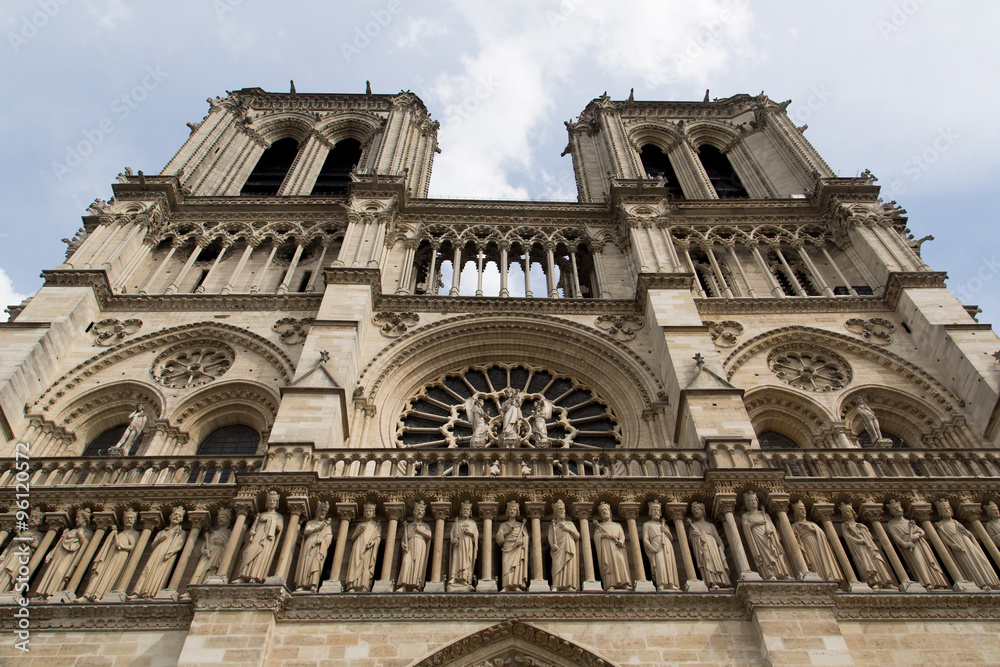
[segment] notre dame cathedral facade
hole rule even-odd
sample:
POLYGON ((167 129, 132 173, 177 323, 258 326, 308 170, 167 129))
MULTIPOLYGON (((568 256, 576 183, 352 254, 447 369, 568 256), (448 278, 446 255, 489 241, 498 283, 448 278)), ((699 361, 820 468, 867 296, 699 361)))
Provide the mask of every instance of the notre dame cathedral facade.
POLYGON ((901 207, 882 200, 876 177, 838 178, 777 103, 762 94, 691 103, 593 100, 567 128, 578 202, 498 201, 427 198, 439 127, 416 95, 278 94, 252 88, 209 100, 209 111, 159 175, 125 170, 113 185, 114 197, 91 204, 62 264, 43 273, 45 285, 0 327, 0 603, 3 662, 39 665, 295 665, 420 666, 743 664, 747 665, 1000 664, 1000 463, 999 340, 924 262, 901 207))

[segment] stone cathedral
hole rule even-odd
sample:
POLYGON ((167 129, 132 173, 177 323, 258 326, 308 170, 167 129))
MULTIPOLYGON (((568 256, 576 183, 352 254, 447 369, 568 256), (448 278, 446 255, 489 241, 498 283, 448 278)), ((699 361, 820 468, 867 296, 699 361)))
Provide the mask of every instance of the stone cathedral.
POLYGON ((567 128, 578 202, 428 199, 438 127, 417 95, 269 93, 252 87, 209 100, 208 113, 158 175, 125 168, 108 199, 91 203, 61 265, 43 272, 44 286, 0 327, 0 606, 3 662, 39 665, 607 666, 689 664, 799 665, 1000 664, 1000 340, 922 259, 903 208, 882 199, 875 175, 838 178, 777 103, 761 93, 692 103, 594 99, 567 128))

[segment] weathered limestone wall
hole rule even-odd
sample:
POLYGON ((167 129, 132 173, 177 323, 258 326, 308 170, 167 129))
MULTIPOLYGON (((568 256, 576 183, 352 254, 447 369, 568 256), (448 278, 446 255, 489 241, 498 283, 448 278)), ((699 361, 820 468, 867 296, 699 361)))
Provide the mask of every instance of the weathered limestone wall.
POLYGON ((855 665, 862 666, 902 665, 934 667, 944 665, 1000 665, 1000 622, 983 622, 971 621, 951 622, 879 621, 840 622, 840 629, 855 665))
POLYGON ((8 632, 0 644, 0 664, 23 667, 169 667, 176 664, 188 632, 182 631, 95 631, 77 632, 33 630, 30 635, 29 652, 25 653, 15 648, 8 632))

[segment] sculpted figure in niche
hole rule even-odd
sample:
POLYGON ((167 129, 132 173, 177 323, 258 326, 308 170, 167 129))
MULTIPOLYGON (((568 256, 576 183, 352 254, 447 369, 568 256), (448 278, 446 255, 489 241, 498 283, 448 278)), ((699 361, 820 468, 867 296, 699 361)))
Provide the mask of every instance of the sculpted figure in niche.
POLYGON ((621 526, 612 520, 611 507, 606 503, 602 502, 598 507, 599 521, 594 520, 593 537, 597 551, 603 590, 617 589, 630 589, 632 582, 627 557, 624 532, 621 526))
POLYGON ((533 442, 536 447, 543 447, 549 444, 547 429, 546 420, 552 416, 552 405, 542 398, 538 398, 533 403, 530 419, 531 437, 533 442))
POLYGON ((931 546, 925 538, 925 532, 912 520, 906 520, 903 515, 903 509, 898 500, 891 500, 886 503, 886 507, 891 517, 886 526, 886 531, 898 547, 912 575, 927 589, 948 587, 948 581, 932 550, 931 546))
POLYGON ((843 503, 839 506, 843 521, 841 525, 842 533, 860 577, 874 590, 878 590, 883 587, 892 585, 892 579, 888 566, 882 553, 874 541, 868 527, 861 523, 856 523, 856 515, 851 505, 843 503))
POLYGON ((662 509, 660 503, 651 501, 648 505, 650 519, 643 526, 642 540, 645 552, 650 563, 652 577, 658 591, 678 589, 679 580, 674 553, 672 546, 673 535, 662 516, 662 509))
POLYGON ((505 399, 501 406, 501 411, 503 415, 501 437, 506 443, 512 443, 518 441, 520 437, 521 404, 523 399, 520 393, 511 388, 507 388, 504 392, 505 399))
POLYGON ((83 555, 89 542, 93 535, 93 530, 90 530, 91 510, 81 507, 76 514, 76 527, 64 529, 58 544, 46 557, 44 561, 48 566, 36 590, 36 595, 42 597, 48 597, 59 591, 63 590, 83 555))
MULTIPOLYGON (((91 578, 82 598, 94 601, 98 601, 117 587, 118 581, 138 540, 139 533, 134 526, 137 519, 137 513, 129 507, 123 515, 123 528, 120 532, 113 526, 93 561, 91 578)), ((128 582, 123 582, 122 587, 127 586, 128 582)))
POLYGON ((0 557, 0 593, 8 592, 12 587, 21 566, 29 561, 42 540, 43 534, 38 528, 44 520, 44 513, 36 506, 29 516, 26 527, 16 529, 16 539, 11 542, 0 557))
POLYGON ((484 406, 484 402, 482 396, 478 396, 474 400, 466 401, 466 415, 468 422, 472 425, 473 432, 470 443, 470 447, 487 447, 489 434, 487 414, 484 406))
POLYGON ((130 421, 125 431, 115 446, 109 449, 109 455, 127 455, 132 446, 136 443, 141 436, 148 422, 148 418, 142 405, 137 403, 134 410, 129 416, 130 421))
POLYGON ((688 539, 704 583, 712 590, 722 587, 730 587, 729 568, 725 555, 725 546, 714 524, 706 520, 706 512, 704 504, 695 501, 691 506, 691 513, 694 520, 688 519, 688 539))
POLYGON ((432 536, 430 528, 423 520, 427 508, 423 501, 417 501, 414 506, 412 521, 405 525, 401 545, 402 555, 397 584, 397 590, 409 591, 422 590, 424 584, 428 554, 428 543, 432 536))
POLYGON ((354 542, 352 548, 346 579, 345 590, 350 591, 367 592, 370 588, 373 580, 378 549, 381 539, 381 528, 379 522, 375 519, 376 505, 368 503, 364 505, 363 514, 363 521, 357 524, 352 536, 354 542))
POLYGON ((283 529, 284 517, 276 511, 281 497, 276 491, 270 491, 267 496, 265 512, 258 514, 253 523, 247 541, 243 549, 240 565, 237 570, 237 578, 233 583, 242 583, 246 582, 261 583, 267 578, 272 560, 279 543, 278 537, 283 529))
POLYGON ((771 519, 766 513, 759 509, 759 500, 755 492, 751 491, 744 494, 744 511, 741 518, 743 531, 758 571, 762 578, 773 580, 790 578, 790 573, 778 535, 777 531, 771 519))
POLYGON ((939 499, 935 504, 940 520, 935 523, 940 538, 965 576, 985 590, 1000 588, 1000 580, 972 532, 954 518, 950 503, 944 499, 939 499))
POLYGON ((873 446, 882 446, 886 444, 886 439, 884 439, 881 431, 879 422, 875 413, 870 406, 867 405, 863 398, 859 396, 855 402, 856 410, 861 418, 870 440, 873 446))
POLYGON ((525 528, 525 522, 517 520, 519 513, 519 507, 517 502, 509 501, 506 507, 507 521, 501 524, 497 532, 496 541, 501 548, 501 590, 506 591, 512 591, 523 590, 527 588, 528 575, 528 534, 525 528))
POLYGON ((186 512, 182 506, 178 506, 171 512, 169 525, 158 532, 151 544, 152 548, 144 569, 135 587, 135 596, 142 598, 150 598, 155 596, 161 589, 165 588, 180 552, 183 548, 186 536, 186 532, 181 526, 186 512))
POLYGON ((800 500, 792 506, 795 522, 791 525, 809 570, 816 573, 826 581, 836 581, 843 578, 839 567, 824 531, 818 524, 807 520, 806 506, 800 500))
POLYGON ((323 501, 319 503, 316 515, 313 519, 307 522, 303 530, 303 537, 298 559, 295 578, 297 590, 304 590, 316 592, 319 588, 322 571, 333 536, 331 520, 327 517, 330 503, 323 501))
POLYGON ((190 583, 195 584, 203 583, 207 577, 216 575, 225 549, 231 537, 231 511, 225 507, 221 507, 217 512, 217 527, 207 535, 201 548, 200 557, 193 574, 190 583))
POLYGON ((552 590, 559 591, 574 591, 578 589, 579 583, 579 566, 578 549, 579 531, 573 522, 567 519, 565 503, 561 500, 556 500, 553 504, 553 519, 548 531, 548 539, 552 564, 552 590))
POLYGON ((472 590, 475 563, 478 555, 479 532, 476 522, 471 519, 472 503, 465 500, 461 505, 460 516, 454 523, 450 535, 450 574, 448 584, 448 592, 472 590))
MULTIPOLYGON (((992 501, 983 506, 987 516, 987 521, 983 522, 984 527, 994 543, 1000 548, 1000 508, 992 501)), ((3 586, 0 586, 1 591, 3 586)))

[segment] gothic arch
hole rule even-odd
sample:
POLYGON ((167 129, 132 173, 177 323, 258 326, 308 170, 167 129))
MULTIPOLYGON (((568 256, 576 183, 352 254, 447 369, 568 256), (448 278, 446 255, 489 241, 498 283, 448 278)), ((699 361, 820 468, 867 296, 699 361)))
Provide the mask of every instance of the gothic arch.
POLYGON ((274 390, 262 384, 244 381, 233 381, 211 384, 187 398, 170 416, 170 422, 190 435, 190 441, 195 447, 210 433, 220 428, 237 424, 251 427, 266 438, 277 413, 280 398, 274 390))
POLYGON ((822 406, 806 397, 783 388, 771 386, 758 388, 747 392, 744 398, 744 402, 755 433, 759 434, 766 431, 774 431, 791 438, 801 447, 815 447, 820 444, 822 433, 833 422, 833 417, 822 406))
POLYGON ((658 123, 644 123, 630 128, 628 138, 637 155, 641 152, 642 147, 647 144, 654 145, 666 154, 669 148, 678 141, 683 139, 684 135, 671 125, 658 123))
POLYGON ((576 644, 544 630, 517 620, 509 620, 473 633, 414 663, 413 667, 477 667, 493 660, 524 658, 525 662, 515 662, 511 664, 563 667, 615 667, 615 664, 576 644))
POLYGON ((912 395, 881 385, 864 385, 842 395, 838 408, 838 413, 850 430, 856 435, 865 430, 862 420, 854 407, 856 398, 863 397, 865 401, 876 413, 882 430, 900 438, 910 447, 926 446, 925 440, 931 438, 934 430, 940 428, 948 418, 938 410, 912 395))
POLYGON ((128 415, 134 410, 136 404, 142 404, 151 420, 162 418, 166 400, 160 391, 150 384, 132 381, 124 381, 96 388, 78 397, 63 409, 55 419, 55 423, 74 435, 77 443, 83 443, 77 455, 83 452, 83 447, 99 434, 111 428, 129 423, 128 415))
POLYGON ((697 121, 687 125, 686 132, 687 137, 696 151, 702 144, 709 144, 722 151, 738 136, 738 131, 732 124, 715 121, 697 121))
POLYGON ((278 112, 254 117, 248 124, 266 140, 269 145, 281 139, 288 138, 296 139, 301 149, 315 123, 315 117, 302 112, 278 112))
POLYGON ((596 388, 618 417, 625 447, 635 446, 643 427, 643 411, 651 409, 663 387, 656 375, 631 349, 596 329, 572 321, 535 315, 523 314, 502 319, 471 315, 453 317, 408 332, 383 349, 361 372, 357 384, 379 408, 379 430, 385 447, 393 446, 389 439, 395 431, 396 419, 413 393, 440 374, 465 365, 488 362, 533 364, 571 375, 583 383, 596 388), (558 358, 553 358, 552 350, 562 351, 558 358))
POLYGON ((360 112, 350 112, 331 116, 315 124, 315 131, 332 145, 344 139, 352 138, 358 140, 364 150, 368 150, 372 139, 382 125, 383 119, 377 115, 360 112))

